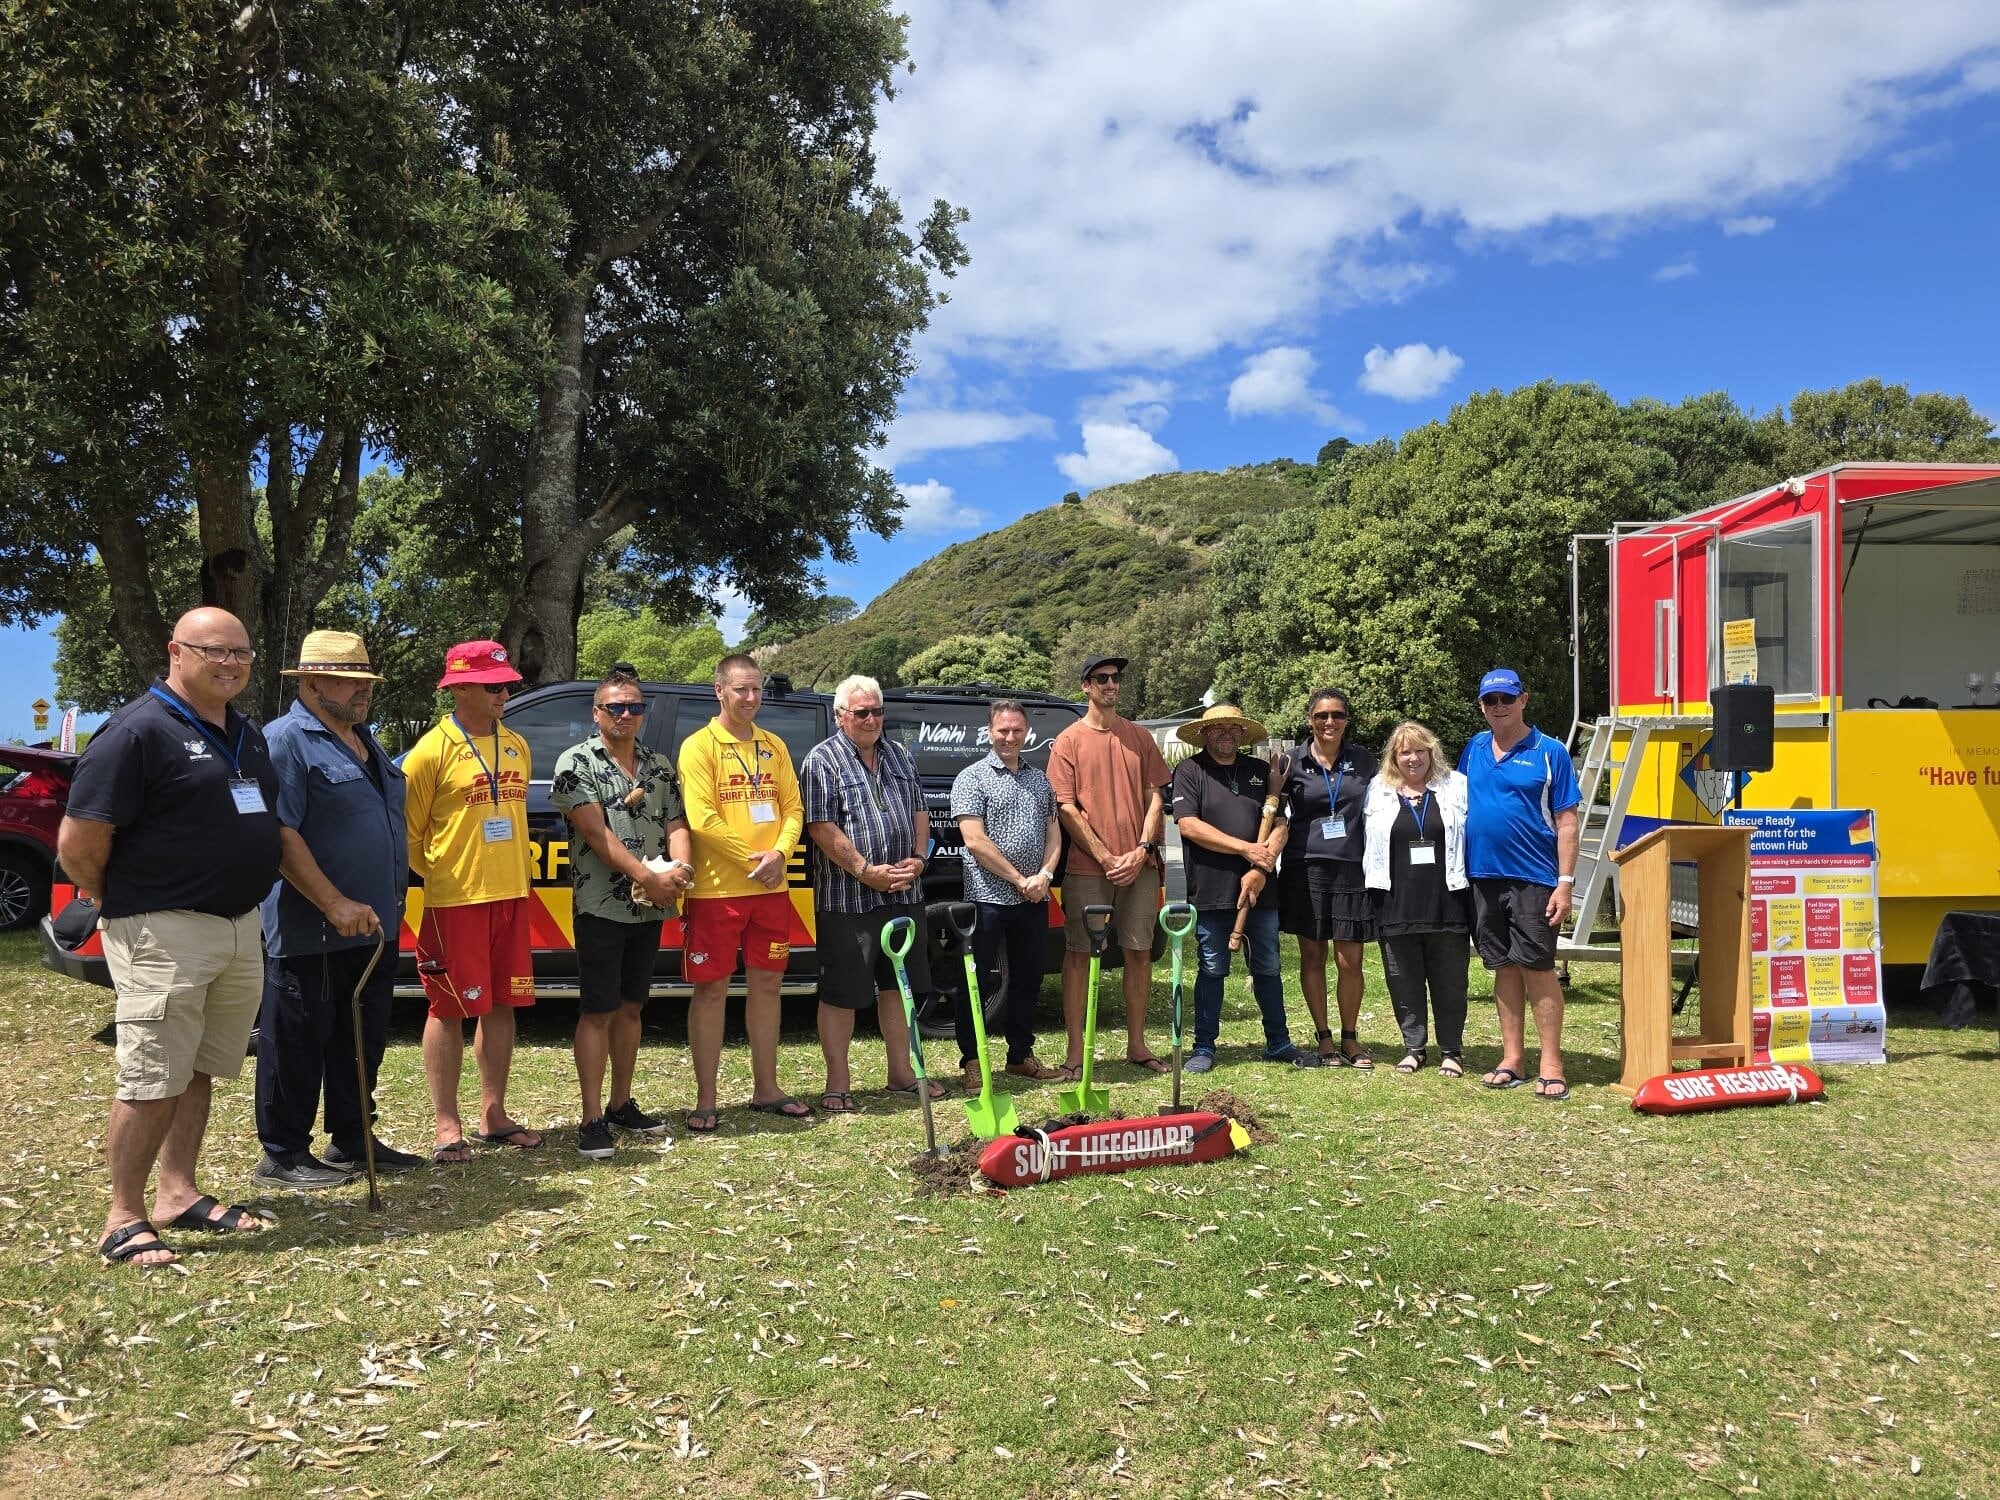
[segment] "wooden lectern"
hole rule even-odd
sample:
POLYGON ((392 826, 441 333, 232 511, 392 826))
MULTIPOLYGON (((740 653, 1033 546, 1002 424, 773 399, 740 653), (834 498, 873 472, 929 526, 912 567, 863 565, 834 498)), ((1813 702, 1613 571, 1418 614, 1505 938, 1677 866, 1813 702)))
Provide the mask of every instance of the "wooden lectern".
POLYGON ((1622 1070, 1615 1090, 1630 1097, 1649 1079, 1672 1071, 1673 1063, 1694 1060, 1706 1065, 1750 1064, 1753 1059, 1750 953, 1750 828, 1668 824, 1615 852, 1624 907, 1621 929, 1622 1011, 1622 1070), (1673 865, 1692 862, 1698 875, 1698 978, 1700 994, 1700 1030, 1696 1036, 1673 1036, 1673 959, 1670 904, 1673 865))

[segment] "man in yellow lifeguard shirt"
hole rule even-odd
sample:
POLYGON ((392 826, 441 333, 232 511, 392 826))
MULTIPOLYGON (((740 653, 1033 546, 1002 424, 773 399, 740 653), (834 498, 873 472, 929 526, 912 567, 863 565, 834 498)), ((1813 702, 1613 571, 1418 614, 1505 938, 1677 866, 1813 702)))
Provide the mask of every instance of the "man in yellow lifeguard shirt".
POLYGON ((728 983, 740 951, 745 969, 746 1019, 753 1069, 752 1109, 789 1118, 810 1118, 812 1107, 783 1093, 777 1081, 777 1054, 782 978, 787 964, 794 911, 787 889, 787 866, 804 828, 804 809, 794 768, 784 742, 754 725, 763 697, 763 672, 749 655, 725 656, 716 669, 715 692, 722 712, 683 743, 677 768, 693 847, 694 877, 684 907, 684 972, 694 986, 687 1025, 698 1090, 696 1108, 684 1120, 689 1131, 708 1132, 718 1128, 717 1082, 728 983))
POLYGON ((420 738, 404 759, 409 864, 425 884, 416 963, 429 1005, 421 1050, 436 1119, 434 1161, 459 1164, 471 1156, 458 1106, 466 1019, 476 1019, 474 1049, 481 1087, 480 1142, 526 1150, 542 1145, 542 1135, 511 1120, 504 1104, 516 1031, 514 1009, 534 1003, 529 908, 530 854, 526 808, 531 769, 529 744, 499 722, 512 685, 522 680, 498 642, 483 639, 451 647, 439 687, 452 693, 454 711, 420 738))

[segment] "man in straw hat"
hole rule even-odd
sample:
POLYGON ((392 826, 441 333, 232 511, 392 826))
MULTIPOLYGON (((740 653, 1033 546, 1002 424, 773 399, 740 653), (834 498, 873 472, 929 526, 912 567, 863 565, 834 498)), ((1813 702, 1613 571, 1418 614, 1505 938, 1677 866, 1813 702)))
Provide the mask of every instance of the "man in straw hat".
MULTIPOLYGON (((374 1118, 373 1089, 386 1046, 395 972, 394 953, 375 965, 361 999, 368 1095, 360 1093, 349 1005, 381 934, 396 934, 407 881, 404 776, 367 729, 374 685, 379 681, 360 635, 321 629, 306 635, 296 666, 280 674, 297 679, 297 699, 265 734, 280 787, 277 796, 282 878, 263 901, 264 977, 256 1074, 256 1123, 264 1154, 254 1174, 258 1182, 300 1189, 339 1186, 361 1168, 374 1118), (322 1096, 329 1147, 321 1160, 309 1149, 322 1096)), ((377 1169, 409 1171, 422 1159, 378 1142, 373 1146, 377 1169)))
POLYGON ((481 1110, 477 1140, 527 1151, 542 1145, 542 1135, 509 1118, 505 1103, 516 1030, 514 1009, 534 1004, 530 911, 530 854, 526 810, 532 756, 526 740, 500 723, 513 685, 522 680, 499 641, 475 640, 450 647, 438 687, 451 693, 454 709, 420 739, 404 759, 409 868, 425 881, 416 966, 430 1007, 423 1038, 423 1059, 435 1115, 434 1162, 465 1163, 471 1150, 458 1103, 464 1051, 464 1020, 476 1020, 474 1048, 480 1079, 481 1110))
POLYGON ((1266 727, 1229 704, 1218 704, 1176 732, 1181 741, 1202 748, 1177 766, 1173 780, 1173 812, 1182 838, 1189 902, 1196 908, 1199 969, 1194 990, 1194 1041, 1185 1070, 1198 1075, 1213 1070, 1226 978, 1231 968, 1231 940, 1241 911, 1252 987, 1264 1024, 1266 1061, 1291 1061, 1298 1053, 1287 1032, 1280 968, 1277 891, 1273 875, 1289 829, 1281 815, 1268 825, 1261 820, 1271 785, 1271 765, 1238 749, 1267 739, 1266 727))

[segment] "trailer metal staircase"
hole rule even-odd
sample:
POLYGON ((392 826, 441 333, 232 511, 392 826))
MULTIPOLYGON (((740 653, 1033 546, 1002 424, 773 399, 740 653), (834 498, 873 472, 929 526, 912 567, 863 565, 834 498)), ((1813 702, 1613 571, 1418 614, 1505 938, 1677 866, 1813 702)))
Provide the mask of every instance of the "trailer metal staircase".
POLYGON ((1601 946, 1595 943, 1596 929, 1607 891, 1615 885, 1616 867, 1611 855, 1620 845, 1619 835, 1632 797, 1635 771, 1642 765, 1654 722, 1649 718, 1611 715, 1595 719, 1579 760, 1579 846, 1570 930, 1558 937, 1558 959, 1597 962, 1617 962, 1620 953, 1615 941, 1601 946), (1625 735, 1621 754, 1617 739, 1625 735))

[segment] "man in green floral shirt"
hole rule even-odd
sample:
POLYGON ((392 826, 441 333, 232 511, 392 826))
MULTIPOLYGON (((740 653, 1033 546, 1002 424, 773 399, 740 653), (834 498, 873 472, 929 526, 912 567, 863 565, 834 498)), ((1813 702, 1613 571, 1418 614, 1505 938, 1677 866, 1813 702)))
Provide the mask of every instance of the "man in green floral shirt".
POLYGON ((576 832, 571 852, 574 936, 579 978, 579 1015, 573 1044, 583 1103, 577 1150, 586 1157, 608 1160, 615 1152, 612 1127, 645 1136, 662 1136, 667 1123, 639 1107, 631 1092, 643 1020, 665 917, 675 911, 692 878, 689 835, 674 768, 639 742, 646 701, 634 667, 619 662, 595 690, 593 716, 599 733, 562 753, 555 766, 551 799, 576 832), (610 1108, 602 1107, 606 1059, 611 1066, 610 1108))

